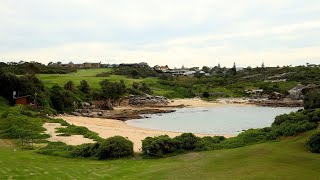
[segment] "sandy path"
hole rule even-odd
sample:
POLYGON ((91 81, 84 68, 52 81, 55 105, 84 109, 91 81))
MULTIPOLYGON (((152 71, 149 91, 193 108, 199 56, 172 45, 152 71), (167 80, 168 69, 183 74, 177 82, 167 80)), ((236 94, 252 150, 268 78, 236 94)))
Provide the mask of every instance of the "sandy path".
MULTIPOLYGON (((171 132, 158 130, 154 130, 135 127, 129 125, 124 122, 117 120, 106 119, 94 118, 81 117, 69 116, 64 116, 59 118, 61 118, 65 120, 69 123, 74 125, 87 127, 90 130, 98 133, 101 138, 106 138, 118 135, 121 136, 126 137, 134 143, 134 151, 137 152, 141 151, 142 142, 140 141, 148 137, 152 137, 166 134, 171 137, 179 136, 182 133, 171 132)), ((195 134, 200 137, 207 136, 213 136, 213 134, 195 134)), ((231 137, 235 135, 225 135, 225 137, 231 137)))
POLYGON ((43 127, 47 129, 45 132, 47 134, 51 136, 51 137, 47 139, 48 141, 55 142, 63 142, 69 145, 78 145, 88 143, 94 143, 94 141, 92 139, 84 138, 83 135, 79 135, 63 136, 56 136, 62 133, 56 133, 56 128, 62 128, 65 126, 62 126, 58 123, 45 123, 43 127))

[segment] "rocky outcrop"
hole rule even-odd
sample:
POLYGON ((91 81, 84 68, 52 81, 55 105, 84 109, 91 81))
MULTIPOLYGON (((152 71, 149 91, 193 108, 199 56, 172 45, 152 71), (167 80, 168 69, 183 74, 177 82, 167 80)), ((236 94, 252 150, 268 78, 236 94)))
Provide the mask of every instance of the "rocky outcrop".
POLYGON ((136 106, 142 106, 149 105, 147 106, 154 105, 165 105, 169 104, 169 100, 165 97, 161 96, 154 96, 148 95, 144 96, 136 95, 131 95, 128 97, 129 101, 129 105, 136 106))
POLYGON ((302 92, 304 88, 305 90, 306 86, 302 85, 297 85, 299 86, 296 86, 288 91, 289 94, 288 97, 295 100, 301 100, 305 97, 304 96, 302 92))
POLYGON ((86 109, 78 109, 74 112, 71 114, 77 116, 92 117, 99 118, 97 117, 108 119, 113 119, 125 121, 125 120, 136 119, 140 119, 145 117, 141 115, 152 114, 158 114, 175 112, 175 110, 167 109, 147 108, 145 109, 131 109, 111 110, 113 111, 108 110, 104 110, 94 109, 90 110, 86 109))

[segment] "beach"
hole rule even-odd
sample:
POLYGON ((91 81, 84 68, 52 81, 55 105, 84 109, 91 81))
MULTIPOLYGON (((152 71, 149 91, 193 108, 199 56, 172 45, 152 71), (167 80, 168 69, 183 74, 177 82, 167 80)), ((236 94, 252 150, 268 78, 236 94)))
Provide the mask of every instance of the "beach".
MULTIPOLYGON (((173 137, 180 135, 182 133, 158 130, 135 127, 127 124, 125 121, 121 121, 112 119, 95 118, 64 115, 65 116, 58 116, 55 118, 61 118, 68 122, 69 124, 73 124, 77 126, 83 126, 94 132, 98 133, 100 137, 105 138, 116 136, 122 136, 127 138, 134 143, 134 152, 140 152, 141 150, 142 143, 141 141, 147 137, 153 137, 163 135, 167 135, 173 137)), ((220 103, 204 101, 200 99, 176 99, 167 106, 175 106, 184 105, 187 107, 210 107, 223 106, 224 104, 220 103)), ((89 143, 87 139, 71 136, 73 137, 61 137, 53 136, 55 137, 48 140, 55 141, 61 140, 61 141, 71 145, 76 145, 85 143, 89 143)), ((210 136, 217 136, 234 137, 234 134, 194 134, 199 137, 210 136)), ((124 107, 126 108, 133 108, 149 108, 147 107, 124 107)), ((52 128, 49 132, 53 132, 52 128)), ((117 107, 122 109, 123 107, 117 107)))
MULTIPOLYGON (((180 135, 182 133, 157 130, 153 130, 149 129, 134 127, 129 125, 124 122, 117 120, 108 119, 94 118, 83 117, 69 116, 58 117, 65 120, 69 123, 78 126, 83 126, 94 132, 98 133, 101 138, 106 138, 119 135, 127 138, 134 143, 134 151, 137 152, 141 151, 142 142, 140 141, 147 137, 151 137, 163 135, 167 135, 173 137, 180 135)), ((214 134, 194 134, 199 137, 208 136, 214 136, 214 134)), ((231 137, 235 135, 223 135, 219 134, 219 136, 231 137)), ((82 142, 72 142, 78 144, 82 142)), ((82 139, 77 139, 80 140, 82 139)))

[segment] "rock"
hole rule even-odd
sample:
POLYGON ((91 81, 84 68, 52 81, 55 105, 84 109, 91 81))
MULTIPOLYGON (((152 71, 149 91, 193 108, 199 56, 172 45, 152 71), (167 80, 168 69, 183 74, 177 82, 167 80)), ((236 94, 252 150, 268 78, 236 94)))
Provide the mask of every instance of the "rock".
POLYGON ((77 112, 72 112, 71 114, 75 116, 81 116, 81 114, 77 112))
POLYGON ((305 97, 304 96, 302 92, 304 88, 305 90, 306 86, 302 85, 297 85, 299 86, 296 86, 288 91, 289 94, 288 97, 295 100, 301 100, 305 97))
POLYGON ((129 99, 129 105, 139 106, 148 105, 166 105, 170 102, 169 101, 166 97, 160 96, 155 96, 147 95, 143 96, 137 95, 131 95, 127 98, 129 99))

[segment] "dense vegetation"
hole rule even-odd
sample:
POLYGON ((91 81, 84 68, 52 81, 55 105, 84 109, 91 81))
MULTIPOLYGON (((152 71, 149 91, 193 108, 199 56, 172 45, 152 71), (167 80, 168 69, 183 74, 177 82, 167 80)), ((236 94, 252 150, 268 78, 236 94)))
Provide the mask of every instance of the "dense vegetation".
POLYGON ((0 119, 0 138, 20 138, 39 139, 48 138, 48 135, 43 133, 45 130, 42 126, 45 121, 45 118, 41 117, 40 113, 35 112, 28 109, 22 106, 16 106, 11 108, 2 114, 2 115, 0 119))
POLYGON ((25 62, 21 61, 18 63, 14 62, 6 63, 0 62, 0 71, 4 72, 8 72, 13 73, 18 75, 31 74, 40 74, 38 73, 45 74, 64 74, 72 72, 74 72, 77 70, 74 68, 70 68, 59 66, 47 66, 43 64, 35 62, 25 62))
POLYGON ((123 137, 119 136, 115 136, 100 141, 92 144, 84 144, 76 146, 72 146, 59 142, 51 142, 45 147, 37 150, 38 153, 43 154, 49 155, 60 156, 71 158, 77 157, 92 158, 102 160, 119 158, 123 157, 132 156, 133 154, 133 143, 127 139, 123 137))
POLYGON ((320 134, 319 132, 314 134, 310 137, 310 138, 306 143, 307 146, 311 152, 316 153, 320 153, 320 134))

